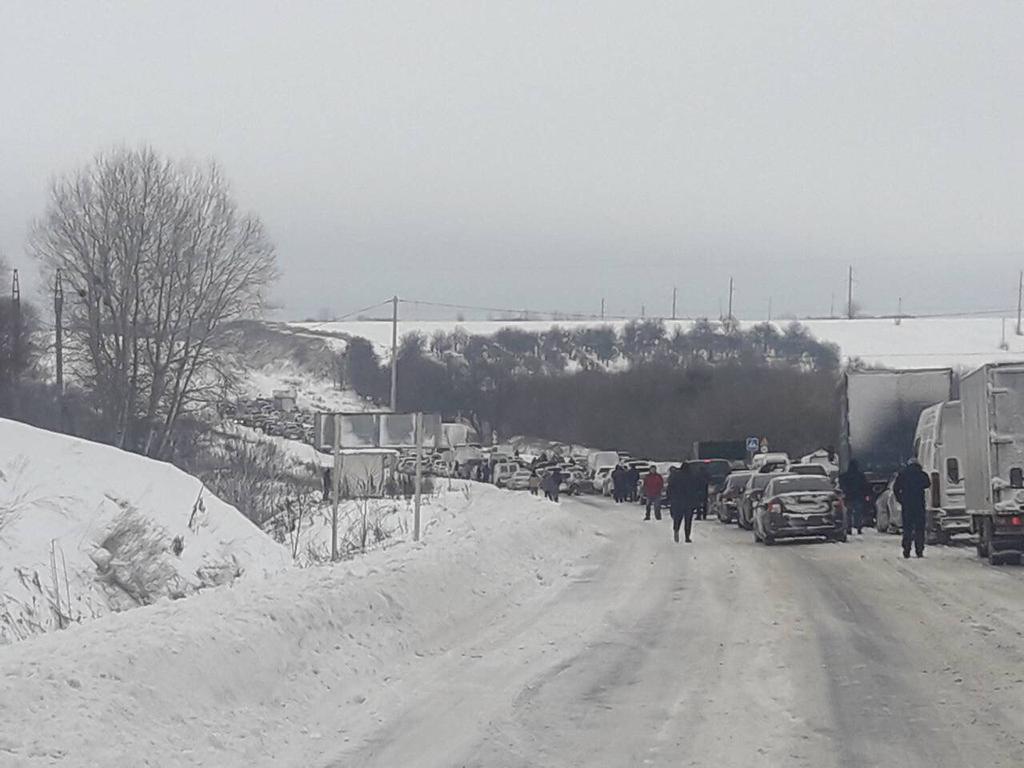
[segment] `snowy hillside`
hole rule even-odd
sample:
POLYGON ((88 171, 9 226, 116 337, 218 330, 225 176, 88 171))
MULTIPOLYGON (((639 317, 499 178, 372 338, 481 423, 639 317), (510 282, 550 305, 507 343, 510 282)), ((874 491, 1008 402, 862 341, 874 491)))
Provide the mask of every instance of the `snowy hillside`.
POLYGON ((0 580, 0 643, 11 642, 76 622, 169 597, 184 596, 206 587, 230 582, 239 577, 280 571, 291 564, 286 550, 246 520, 237 510, 208 493, 198 480, 172 466, 106 446, 0 419, 0 580))
MULTIPOLYGON (((816 338, 837 344, 844 358, 859 358, 871 364, 909 368, 944 366, 972 368, 986 362, 1024 360, 1024 338, 1014 335, 1014 322, 1006 321, 1006 339, 1008 350, 1000 350, 1003 328, 1002 318, 904 318, 898 326, 892 319, 824 320, 801 320, 816 338)), ((458 326, 471 334, 491 334, 504 327, 513 327, 533 332, 541 332, 556 324, 566 329, 606 324, 620 329, 627 321, 617 320, 604 323, 597 321, 409 321, 399 323, 399 335, 415 331, 429 335, 438 330, 449 332, 458 326)), ((382 321, 352 321, 336 323, 296 323, 293 327, 327 333, 365 337, 374 343, 383 354, 389 350, 392 324, 382 321)), ((688 329, 693 323, 682 321, 665 321, 670 334, 676 326, 688 329)), ((740 326, 747 328, 757 323, 744 320, 740 326)), ((776 322, 781 331, 788 322, 776 322)))
POLYGON ((59 756, 69 765, 219 766, 365 764, 327 759, 374 726, 383 712, 401 710, 406 692, 430 684, 438 663, 480 664, 479 660, 446 655, 446 650, 468 639, 485 637, 489 625, 516 605, 533 605, 533 619, 539 621, 554 590, 586 577, 592 566, 578 564, 600 539, 572 510, 522 494, 471 483, 469 490, 425 511, 424 542, 393 547, 334 567, 293 570, 280 576, 116 616, 0 650, 0 757, 20 766, 50 765, 59 756))
POLYGON ((347 340, 341 336, 318 335, 280 324, 253 321, 235 324, 229 331, 225 351, 234 364, 240 394, 247 397, 269 397, 276 390, 288 389, 295 391, 299 408, 310 410, 355 412, 376 408, 353 391, 335 388, 335 369, 339 355, 347 349, 347 340))

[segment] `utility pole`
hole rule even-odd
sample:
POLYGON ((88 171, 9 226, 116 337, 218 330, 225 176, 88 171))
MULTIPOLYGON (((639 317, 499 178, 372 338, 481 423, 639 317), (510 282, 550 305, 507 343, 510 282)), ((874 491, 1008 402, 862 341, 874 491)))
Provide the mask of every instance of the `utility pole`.
POLYGON ((645 306, 643 303, 641 306, 641 318, 644 318, 645 316, 645 306))
POLYGON ((729 284, 728 311, 728 319, 731 320, 733 319, 733 305, 734 285, 734 281, 732 277, 730 277, 729 284))
POLYGON ((898 307, 897 314, 895 320, 895 325, 900 325, 901 323, 903 313, 902 310, 902 298, 901 295, 898 299, 898 307))
POLYGON ((829 315, 830 319, 835 319, 835 294, 834 290, 831 294, 830 306, 830 310, 829 315))
POLYGON ((1022 331, 1022 300, 1024 300, 1024 269, 1019 274, 1018 299, 1016 335, 1020 336, 1024 334, 1022 331))
POLYGON ((770 324, 772 320, 772 298, 770 295, 768 301, 768 305, 767 322, 770 324))
POLYGON ((848 311, 848 319, 854 319, 853 290, 853 268, 851 264, 848 271, 848 303, 847 307, 848 311))
POLYGON ((602 296, 601 302, 600 317, 603 321, 605 318, 605 300, 602 296))
POLYGON ((671 318, 673 321, 677 319, 677 288, 673 285, 672 296, 672 309, 671 318))
POLYGON ((63 342, 62 311, 64 297, 63 293, 61 272, 58 268, 55 276, 54 295, 56 362, 55 366, 59 414, 59 426, 62 432, 65 428, 65 413, 63 367, 63 342))
POLYGON ((20 359, 21 315, 19 269, 14 269, 12 275, 12 336, 10 340, 11 372, 12 385, 11 398, 12 411, 15 416, 19 414, 18 403, 18 392, 20 375, 19 364, 20 359))
POLYGON ((392 330, 392 348, 391 371, 390 396, 390 408, 393 414, 397 412, 397 365, 398 343, 398 311, 399 299, 396 294, 392 300, 393 307, 392 330))

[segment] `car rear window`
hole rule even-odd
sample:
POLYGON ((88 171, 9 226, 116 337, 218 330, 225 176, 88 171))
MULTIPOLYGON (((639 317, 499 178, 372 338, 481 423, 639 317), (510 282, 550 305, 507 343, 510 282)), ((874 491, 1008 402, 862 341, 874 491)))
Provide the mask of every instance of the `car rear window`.
POLYGON ((756 474, 751 477, 748 483, 748 488, 754 490, 764 490, 767 486, 769 482, 773 479, 771 475, 767 474, 756 474))
POLYGON ((749 480, 750 475, 730 475, 727 480, 727 488, 730 490, 736 490, 745 486, 749 480))

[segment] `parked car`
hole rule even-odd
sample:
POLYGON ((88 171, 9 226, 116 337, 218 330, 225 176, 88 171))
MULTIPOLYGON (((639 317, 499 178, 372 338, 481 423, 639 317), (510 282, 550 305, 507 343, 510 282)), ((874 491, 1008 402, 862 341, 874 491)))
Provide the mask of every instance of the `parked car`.
POLYGON ((738 520, 740 502, 746 485, 753 473, 748 471, 733 472, 726 478, 722 488, 712 496, 710 511, 723 523, 732 523, 738 520))
POLYGON ((498 487, 503 487, 512 476, 522 468, 518 463, 511 461, 499 461, 494 465, 492 477, 494 484, 498 487))
POLYGON ((774 475, 754 472, 749 477, 740 500, 737 510, 738 515, 737 522, 740 527, 749 530, 753 530, 755 506, 761 498, 762 494, 774 475))
POLYGON ((796 463, 789 466, 785 473, 790 474, 810 476, 830 477, 828 471, 822 464, 816 463, 796 463))
POLYGON ((830 481, 824 477, 805 475, 778 475, 772 477, 755 509, 754 520, 754 539, 769 545, 782 538, 804 538, 817 537, 844 543, 847 539, 845 511, 839 494, 830 481))
POLYGON ((510 490, 529 490, 529 483, 532 472, 529 470, 520 469, 513 474, 506 482, 506 487, 510 490))

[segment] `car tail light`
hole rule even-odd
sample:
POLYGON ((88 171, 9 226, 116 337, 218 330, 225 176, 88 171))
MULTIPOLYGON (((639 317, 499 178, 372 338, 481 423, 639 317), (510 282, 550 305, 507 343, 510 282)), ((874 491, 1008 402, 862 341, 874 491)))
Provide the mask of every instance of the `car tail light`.
POLYGON ((1020 516, 1012 516, 1009 521, 1011 525, 1016 526, 1021 526, 1024 522, 1020 516))

